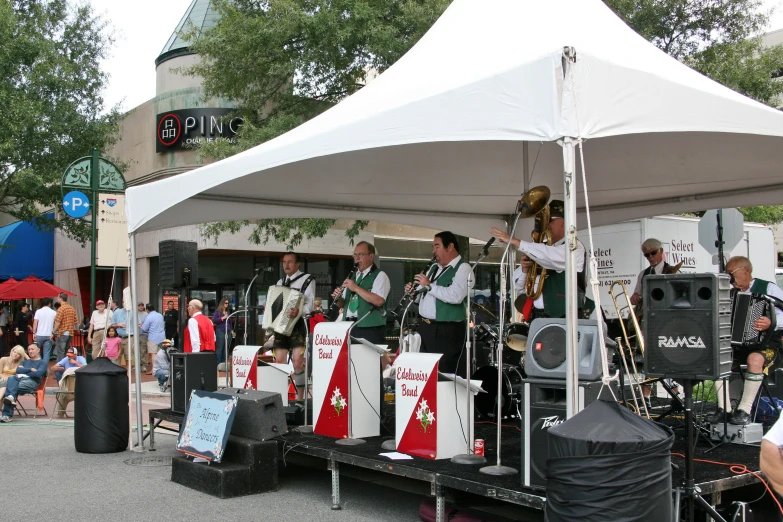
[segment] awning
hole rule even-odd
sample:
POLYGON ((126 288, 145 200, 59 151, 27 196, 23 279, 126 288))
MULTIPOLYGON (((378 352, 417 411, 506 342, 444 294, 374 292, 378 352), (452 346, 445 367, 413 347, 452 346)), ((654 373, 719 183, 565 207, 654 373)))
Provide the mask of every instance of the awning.
POLYGON ((54 272, 53 268, 54 236, 53 231, 40 231, 36 226, 29 223, 20 221, 0 228, 0 281, 10 278, 23 279, 32 275, 44 280, 53 280, 54 272))

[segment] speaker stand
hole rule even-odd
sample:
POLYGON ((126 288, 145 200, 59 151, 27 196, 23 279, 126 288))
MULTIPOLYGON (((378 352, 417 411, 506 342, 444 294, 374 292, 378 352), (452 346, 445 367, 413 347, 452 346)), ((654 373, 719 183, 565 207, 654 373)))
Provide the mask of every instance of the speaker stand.
POLYGON ((396 444, 396 440, 392 438, 393 439, 388 439, 384 441, 381 445, 381 448, 388 451, 394 451, 397 449, 396 444))
POLYGON ((339 445, 350 446, 354 446, 364 444, 367 442, 363 439, 353 438, 345 438, 343 439, 337 439, 335 443, 339 445))

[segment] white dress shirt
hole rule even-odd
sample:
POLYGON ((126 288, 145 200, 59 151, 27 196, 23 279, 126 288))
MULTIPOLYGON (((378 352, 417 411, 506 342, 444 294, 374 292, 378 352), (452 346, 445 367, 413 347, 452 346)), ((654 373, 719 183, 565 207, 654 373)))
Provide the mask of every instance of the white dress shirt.
MULTIPOLYGON (((641 296, 642 290, 642 282, 643 276, 649 268, 649 266, 637 275, 637 283, 635 288, 634 293, 641 296)), ((663 259, 660 263, 655 266, 654 271, 656 275, 660 275, 663 270, 665 265, 665 261, 663 259)))
MULTIPOLYGON (((307 289, 302 290, 302 286, 308 278, 307 274, 304 275, 292 283, 291 283, 290 288, 304 292, 304 297, 301 314, 303 317, 311 313, 313 309, 315 296, 315 290, 316 282, 314 277, 307 289)), ((299 275, 304 274, 300 271, 298 271, 291 276, 287 276, 279 280, 277 284, 278 286, 282 286, 287 279, 296 279, 299 275)))
MULTIPOLYGON (((374 281, 370 292, 379 296, 386 300, 390 291, 390 279, 386 273, 380 270, 374 281)), ((349 303, 346 301, 344 305, 344 313, 346 318, 358 318, 358 310, 352 313, 349 309, 349 303)), ((373 267, 372 265, 365 270, 356 275, 357 280, 360 274, 363 278, 368 276, 373 267)), ((342 296, 345 299, 347 295, 347 289, 344 289, 342 296)))
MULTIPOLYGON (((521 241, 518 250, 524 253, 545 269, 560 272, 565 271, 566 257, 567 250, 565 244, 565 237, 551 246, 540 243, 536 243, 525 241, 521 241)), ((578 273, 584 271, 585 255, 585 248, 581 241, 577 241, 576 258, 576 269, 578 273)))
POLYGON ((189 318, 188 323, 188 327, 192 352, 195 353, 200 352, 200 347, 201 343, 198 326, 198 321, 194 318, 198 315, 202 315, 201 311, 194 314, 189 318))
MULTIPOLYGON (((515 269, 513 276, 514 286, 518 295, 526 295, 525 284, 526 286, 527 273, 522 272, 522 267, 520 266, 515 269)), ((534 307, 538 309, 543 309, 544 305, 543 294, 542 294, 534 300, 534 307)), ((535 290, 538 290, 540 283, 540 275, 536 276, 535 290)))
MULTIPOLYGON (((453 304, 461 304, 468 294, 468 278, 471 270, 470 263, 463 263, 457 270, 450 286, 438 286, 436 281, 431 288, 421 300, 419 306, 419 312, 422 317, 432 320, 436 320, 436 300, 440 300, 446 303, 453 304)), ((461 261, 461 256, 457 256, 445 267, 438 265, 438 269, 430 279, 431 281, 437 278, 446 270, 454 270, 454 267, 461 261)))

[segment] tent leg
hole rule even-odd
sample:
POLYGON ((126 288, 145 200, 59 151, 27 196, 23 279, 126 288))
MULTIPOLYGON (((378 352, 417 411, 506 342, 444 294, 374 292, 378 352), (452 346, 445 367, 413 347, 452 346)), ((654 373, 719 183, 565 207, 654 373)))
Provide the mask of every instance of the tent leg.
MULTIPOLYGON (((133 357, 135 364, 136 417, 137 431, 137 446, 139 450, 143 450, 143 422, 140 357, 140 344, 136 305, 137 301, 137 278, 136 255, 136 236, 133 232, 130 236, 130 241, 131 299, 132 299, 130 316, 132 321, 134 334, 133 337, 133 357)), ((127 304, 123 303, 126 308, 127 304)))
POLYGON ((577 236, 576 210, 575 139, 568 137, 562 139, 564 174, 564 204, 566 255, 565 271, 566 275, 566 378, 567 419, 579 412, 578 393, 578 369, 577 304, 576 251, 578 243, 577 236))

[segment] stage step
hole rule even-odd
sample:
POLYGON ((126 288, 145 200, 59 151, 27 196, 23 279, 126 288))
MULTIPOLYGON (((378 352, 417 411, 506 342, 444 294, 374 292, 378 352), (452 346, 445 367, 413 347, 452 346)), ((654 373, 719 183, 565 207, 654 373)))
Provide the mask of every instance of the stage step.
POLYGON ((230 435, 222 463, 197 463, 183 455, 172 459, 171 481, 220 498, 228 498, 278 490, 278 444, 276 440, 260 442, 230 435))

